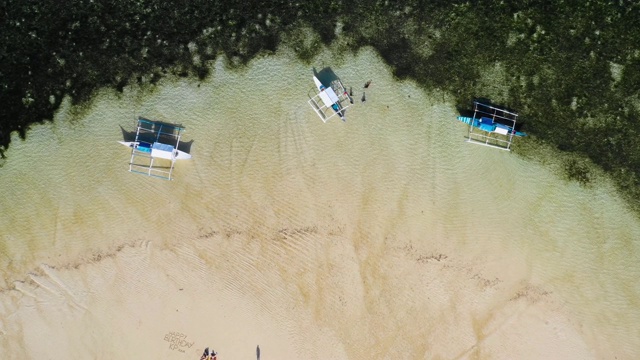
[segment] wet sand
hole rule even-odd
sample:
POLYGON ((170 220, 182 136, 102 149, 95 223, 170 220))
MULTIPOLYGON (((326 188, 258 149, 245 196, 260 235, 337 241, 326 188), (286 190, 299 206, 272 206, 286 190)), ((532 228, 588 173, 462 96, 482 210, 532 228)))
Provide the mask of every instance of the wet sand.
POLYGON ((394 81, 380 59, 369 50, 336 62, 328 50, 315 60, 317 70, 329 63, 358 100, 363 83, 372 78, 365 104, 355 102, 344 123, 335 118, 324 124, 306 103, 313 71, 283 50, 279 55, 254 61, 245 71, 226 71, 223 59, 215 63, 212 78, 202 83, 165 79, 156 90, 126 89, 122 96, 105 90, 85 109, 62 108, 55 123, 36 127, 27 142, 15 141, 0 175, 0 206, 8 210, 0 220, 3 274, 0 298, 0 346, 10 358, 21 359, 47 353, 50 358, 199 358, 205 346, 215 348, 221 359, 254 358, 259 344, 262 359, 328 358, 529 359, 635 358, 640 344, 638 289, 640 224, 606 182, 588 189, 564 181, 543 166, 501 151, 465 144, 465 127, 455 120, 456 110, 438 94, 425 94, 410 83, 394 81), (168 182, 127 173, 128 150, 116 142, 122 139, 121 127, 132 131, 136 115, 184 124, 193 160, 176 164, 175 181, 168 182))

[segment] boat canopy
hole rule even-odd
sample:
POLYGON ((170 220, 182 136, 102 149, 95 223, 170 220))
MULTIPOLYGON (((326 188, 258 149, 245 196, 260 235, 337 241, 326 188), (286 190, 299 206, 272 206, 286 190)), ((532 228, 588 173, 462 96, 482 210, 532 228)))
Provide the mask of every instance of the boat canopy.
POLYGON ((326 88, 326 89, 322 91, 318 94, 325 106, 330 107, 334 104, 340 101, 339 100, 339 99, 335 92, 332 88, 326 88))

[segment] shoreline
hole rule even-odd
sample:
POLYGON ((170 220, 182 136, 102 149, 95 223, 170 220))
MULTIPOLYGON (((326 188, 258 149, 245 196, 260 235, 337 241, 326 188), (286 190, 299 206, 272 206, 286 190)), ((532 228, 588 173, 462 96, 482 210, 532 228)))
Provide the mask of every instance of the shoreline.
MULTIPOLYGON (((0 220, 0 226, 7 231, 3 249, 9 259, 3 275, 25 279, 0 295, 2 345, 14 359, 44 351, 60 358, 97 354, 118 358, 141 354, 180 359, 200 356, 205 346, 217 350, 220 358, 253 357, 259 344, 264 358, 369 358, 373 356, 447 358, 597 358, 612 354, 631 357, 635 353, 633 291, 625 292, 634 277, 633 239, 640 237, 640 226, 610 188, 585 189, 562 180, 541 165, 499 152, 466 145, 452 105, 434 100, 410 82, 397 82, 374 51, 364 51, 334 66, 347 85, 377 74, 365 105, 354 106, 346 121, 321 122, 307 105, 303 89, 312 87, 311 70, 284 54, 256 61, 242 74, 227 71, 221 60, 212 68, 213 78, 199 87, 186 80, 162 83, 155 93, 101 94, 80 119, 61 113, 62 120, 34 130, 34 140, 11 146, 18 161, 2 169, 3 204, 21 204, 0 220), (176 166, 176 181, 162 182, 126 172, 127 152, 117 141, 132 112, 187 123, 186 141, 193 140, 193 160, 176 166), (183 354, 166 337, 184 339, 183 354), (603 298, 612 294, 618 307, 609 308, 603 298), (614 330, 606 319, 621 319, 614 330), (627 330, 629 337, 620 338, 618 327, 627 330), (601 338, 590 332, 596 324, 601 338), (37 343, 48 332, 48 343, 37 343)), ((324 53, 316 61, 327 63, 332 54, 324 53)))

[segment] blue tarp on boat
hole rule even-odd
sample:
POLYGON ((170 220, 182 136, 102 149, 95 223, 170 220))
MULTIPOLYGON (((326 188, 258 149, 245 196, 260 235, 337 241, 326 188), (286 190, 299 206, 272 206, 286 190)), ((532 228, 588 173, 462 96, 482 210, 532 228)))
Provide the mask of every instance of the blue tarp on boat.
POLYGON ((137 150, 144 152, 150 153, 151 151, 151 144, 146 142, 140 142, 137 147, 137 150))
POLYGON ((479 129, 487 132, 491 132, 495 131, 496 127, 495 125, 491 125, 483 123, 481 123, 478 127, 479 129))
POLYGON ((493 119, 491 118, 485 117, 481 117, 480 122, 484 124, 491 125, 494 123, 493 119))

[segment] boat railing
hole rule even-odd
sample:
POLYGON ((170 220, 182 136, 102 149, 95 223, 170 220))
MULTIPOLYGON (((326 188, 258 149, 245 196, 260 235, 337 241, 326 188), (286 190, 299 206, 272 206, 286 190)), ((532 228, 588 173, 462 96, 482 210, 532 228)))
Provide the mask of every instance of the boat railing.
POLYGON ((486 104, 474 100, 474 112, 472 118, 461 117, 463 122, 468 124, 468 131, 467 142, 480 145, 488 146, 505 150, 510 150, 514 136, 518 133, 515 131, 518 114, 505 109, 486 104))
POLYGON ((476 132, 470 132, 468 136, 466 141, 470 143, 492 147, 504 150, 510 150, 511 142, 510 138, 504 139, 497 136, 502 136, 504 135, 494 133, 484 134, 476 132))
POLYGON ((177 156, 174 150, 178 147, 182 133, 185 129, 180 126, 173 125, 161 122, 155 122, 142 118, 138 118, 135 141, 138 145, 132 147, 131 157, 129 164, 129 171, 140 174, 161 178, 168 180, 172 180, 172 174, 177 156), (169 150, 171 155, 165 155, 169 150))

